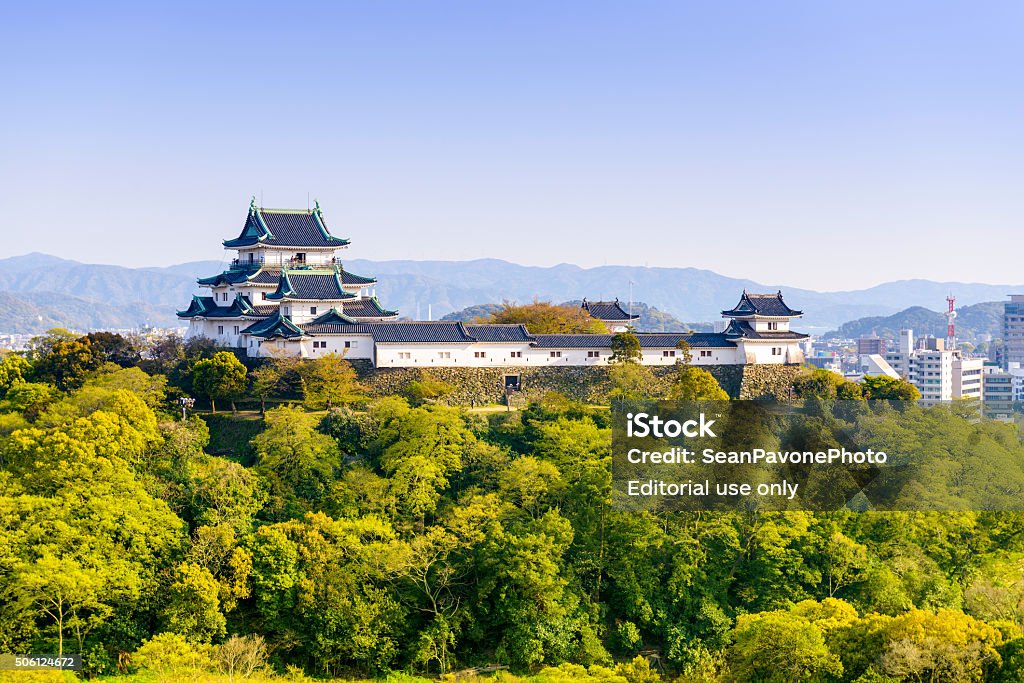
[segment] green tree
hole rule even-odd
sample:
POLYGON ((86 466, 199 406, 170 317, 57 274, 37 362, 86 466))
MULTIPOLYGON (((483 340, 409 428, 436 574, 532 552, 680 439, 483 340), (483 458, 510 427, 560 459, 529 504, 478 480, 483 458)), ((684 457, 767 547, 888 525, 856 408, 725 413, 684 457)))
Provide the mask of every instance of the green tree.
POLYGON ((195 530, 187 557, 188 563, 202 567, 219 583, 218 597, 221 607, 226 614, 232 611, 238 606, 238 601, 249 597, 252 562, 251 553, 245 548, 239 545, 234 527, 228 524, 222 524, 214 527, 202 526, 195 530))
POLYGON ((640 340, 634 332, 630 331, 616 333, 612 338, 611 343, 612 355, 608 362, 615 364, 618 363, 631 363, 635 364, 640 362, 642 355, 640 340))
POLYGON ((207 568, 187 562, 178 565, 175 569, 174 578, 169 588, 167 599, 163 612, 165 622, 169 630, 182 635, 191 643, 207 643, 224 635, 226 630, 226 620, 220 609, 219 593, 220 585, 207 568))
POLYGON ((201 395, 210 399, 212 411, 216 412, 215 400, 219 399, 230 400, 234 411, 234 400, 241 396, 245 390, 247 372, 245 367, 232 352, 221 351, 214 354, 212 358, 199 360, 195 365, 192 375, 194 388, 201 395))
POLYGON ((267 502, 266 484, 256 471, 221 457, 198 454, 187 465, 187 474, 183 483, 185 502, 182 514, 196 526, 208 525, 213 526, 228 524, 240 533, 248 533, 255 517, 267 502))
POLYGON ((532 456, 519 456, 499 475, 499 489, 505 499, 513 502, 533 517, 537 517, 541 509, 541 502, 554 493, 561 485, 561 476, 556 465, 532 456))
POLYGON ((287 643, 301 659, 313 663, 322 674, 335 675, 344 667, 357 666, 372 672, 383 671, 394 665, 399 654, 400 644, 407 641, 407 612, 387 587, 400 576, 406 563, 407 548, 388 524, 374 517, 351 520, 334 520, 322 514, 309 513, 304 518, 261 527, 255 534, 251 546, 253 561, 253 593, 264 630, 276 642, 287 643))
POLYGON ((306 361, 299 367, 299 375, 301 379, 306 405, 313 408, 325 408, 329 410, 333 407, 353 400, 359 389, 355 369, 338 354, 332 353, 306 361))
POLYGON ((532 334, 567 334, 571 333, 600 334, 607 332, 605 325, 600 321, 595 319, 585 310, 577 306, 555 305, 549 302, 536 300, 530 304, 518 305, 507 302, 502 304, 501 309, 479 321, 484 323, 507 324, 524 324, 532 334))
POLYGON ((44 335, 36 336, 31 338, 28 343, 27 359, 34 363, 48 355, 52 350, 53 346, 59 342, 70 341, 76 340, 79 337, 65 328, 52 328, 44 335))
POLYGON ((686 365, 680 365, 674 378, 669 397, 673 400, 688 401, 729 401, 729 396, 722 388, 714 376, 707 370, 686 365))
POLYGON ((340 456, 336 442, 330 437, 317 431, 318 419, 300 408, 287 406, 269 410, 265 417, 266 429, 255 437, 252 442, 259 461, 259 468, 272 482, 274 492, 278 497, 287 498, 293 495, 312 500, 319 500, 328 492, 335 468, 340 465, 340 456))
POLYGON ((27 376, 31 370, 31 366, 25 358, 17 354, 11 353, 5 353, 0 356, 0 398, 3 398, 13 385, 25 382, 27 376))
POLYGON ((843 666, 839 658, 828 650, 822 631, 807 619, 784 611, 776 611, 745 615, 737 618, 730 658, 731 670, 739 680, 786 683, 819 680, 829 676, 839 677, 843 672, 843 666))
POLYGON ((81 386, 90 372, 98 367, 102 361, 93 348, 88 338, 54 341, 48 352, 34 363, 34 371, 37 377, 52 381, 59 390, 69 392, 81 386))
POLYGON ((161 573, 180 552, 184 542, 184 526, 164 502, 150 495, 128 464, 154 446, 149 430, 155 430, 155 418, 144 402, 125 391, 127 397, 71 424, 44 429, 30 428, 13 432, 6 447, 9 456, 0 475, 0 563, 9 579, 0 600, 0 611, 25 634, 36 621, 53 622, 43 609, 49 596, 64 596, 49 602, 51 613, 64 612, 64 629, 70 628, 78 641, 81 654, 90 648, 134 649, 133 637, 124 635, 156 599, 161 573))
POLYGON ((657 384, 656 379, 651 369, 636 362, 620 362, 612 365, 608 368, 608 375, 611 386, 608 396, 610 400, 635 400, 649 398, 657 398, 657 384))
POLYGON ((6 393, 6 404, 12 409, 24 415, 27 420, 34 421, 54 399, 55 390, 50 384, 31 382, 22 382, 14 384, 6 393))
POLYGON ((266 399, 282 391, 286 382, 286 378, 293 372, 297 371, 300 361, 296 359, 281 357, 283 358, 270 358, 265 361, 251 373, 252 387, 252 393, 260 399, 262 415, 266 413, 266 399))
POLYGON ((861 383, 862 394, 865 399, 874 400, 905 401, 918 401, 921 397, 919 390, 906 380, 901 378, 895 378, 882 375, 878 376, 866 376, 861 383))
POLYGON ((475 437, 466 427, 458 410, 439 406, 428 406, 408 410, 389 421, 381 430, 380 443, 386 444, 380 460, 382 468, 390 477, 392 487, 401 508, 422 527, 426 515, 434 511, 443 491, 447 488, 451 474, 462 468, 462 456, 475 441, 475 437))
POLYGON ((998 649, 1003 639, 998 630, 957 610, 940 610, 933 612, 922 610, 912 610, 893 619, 885 631, 886 647, 881 657, 881 667, 884 672, 899 679, 922 680, 953 683, 984 680, 986 670, 992 665, 998 665, 1001 661, 998 649))
POLYGON ((134 338, 127 338, 119 334, 105 331, 90 332, 86 336, 94 352, 102 362, 110 362, 125 368, 132 367, 140 363, 141 357, 138 340, 134 338))
POLYGON ((195 644, 188 641, 179 633, 165 632, 154 636, 143 642, 133 654, 131 660, 133 664, 144 671, 156 674, 159 681, 194 680, 198 678, 196 674, 212 671, 215 666, 213 659, 213 647, 208 644, 195 644))
POLYGON ((83 636, 91 627, 110 616, 112 609, 101 601, 100 595, 106 583, 97 569, 82 566, 73 558, 61 558, 45 553, 33 561, 21 564, 17 570, 11 587, 19 608, 31 610, 37 610, 51 621, 57 633, 57 654, 63 657, 65 635, 70 628, 78 637, 78 652, 82 651, 83 636))
POLYGON ((803 373, 794 380, 793 389, 796 396, 800 398, 814 398, 826 400, 832 399, 845 400, 856 400, 863 397, 861 386, 831 371, 819 368, 803 373))

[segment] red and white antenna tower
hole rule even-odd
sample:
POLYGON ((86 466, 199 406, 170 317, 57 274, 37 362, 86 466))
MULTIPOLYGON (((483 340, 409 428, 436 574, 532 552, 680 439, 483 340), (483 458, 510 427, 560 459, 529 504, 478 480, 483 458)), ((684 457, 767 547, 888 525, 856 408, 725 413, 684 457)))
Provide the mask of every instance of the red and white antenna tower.
POLYGON ((946 317, 947 319, 947 333, 946 346, 947 350, 951 350, 955 349, 955 319, 957 315, 955 308, 956 297, 951 294, 946 299, 948 305, 946 317))

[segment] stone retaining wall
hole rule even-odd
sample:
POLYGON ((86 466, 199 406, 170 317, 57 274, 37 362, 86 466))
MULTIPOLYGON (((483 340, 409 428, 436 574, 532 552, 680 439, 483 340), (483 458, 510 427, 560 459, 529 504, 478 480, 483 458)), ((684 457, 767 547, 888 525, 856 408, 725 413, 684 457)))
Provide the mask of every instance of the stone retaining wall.
MULTIPOLYGON (((442 398, 440 402, 452 405, 495 404, 504 402, 504 381, 506 375, 520 374, 523 391, 518 394, 518 401, 528 401, 539 398, 549 392, 557 392, 576 400, 593 403, 604 403, 610 387, 607 366, 569 367, 504 368, 433 367, 426 371, 429 377, 452 386, 454 390, 442 398)), ((702 366, 713 374, 723 388, 732 398, 753 399, 773 397, 783 399, 788 397, 792 380, 801 369, 795 365, 721 365, 717 366, 702 366)), ((410 382, 420 379, 422 370, 418 368, 374 368, 369 361, 352 360, 352 364, 370 395, 375 397, 402 394, 410 382)), ((656 380, 651 395, 665 395, 675 369, 672 365, 651 368, 656 380)))

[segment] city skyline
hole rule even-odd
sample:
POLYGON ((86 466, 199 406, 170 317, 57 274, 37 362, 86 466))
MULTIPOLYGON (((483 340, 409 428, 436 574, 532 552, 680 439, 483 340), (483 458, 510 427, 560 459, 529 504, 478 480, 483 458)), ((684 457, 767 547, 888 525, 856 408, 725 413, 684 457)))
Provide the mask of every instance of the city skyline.
POLYGON ((521 6, 440 2, 427 5, 245 5, 83 8, 70 4, 8 8, 0 43, 10 105, 4 109, 0 177, 6 239, 0 258, 36 251, 87 262, 155 266, 223 257, 212 245, 237 232, 252 194, 263 206, 300 208, 318 198, 333 233, 358 240, 354 258, 460 260, 489 257, 527 265, 694 267, 731 276, 822 291, 857 289, 909 278, 997 283, 1018 281, 1014 243, 1023 214, 1021 136, 1020 46, 1013 34, 1024 8, 1008 2, 987 5, 983 14, 956 3, 764 6, 649 3, 640 10, 604 3, 563 3, 527 13, 521 6))

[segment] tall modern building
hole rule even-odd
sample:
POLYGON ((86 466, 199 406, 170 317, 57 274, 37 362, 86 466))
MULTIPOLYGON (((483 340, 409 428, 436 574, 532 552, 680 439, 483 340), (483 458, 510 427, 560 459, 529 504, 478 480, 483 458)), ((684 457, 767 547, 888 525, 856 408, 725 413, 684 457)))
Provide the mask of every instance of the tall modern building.
POLYGON ((857 347, 858 356, 867 355, 883 355, 887 349, 886 341, 877 336, 858 338, 857 347))
POLYGON ((983 393, 987 412, 990 416, 1003 417, 1010 417, 1013 412, 1015 378, 1013 374, 1002 369, 994 363, 986 363, 984 367, 983 381, 984 385, 983 393))
POLYGON ((912 330, 901 330, 899 349, 886 353, 885 360, 897 373, 916 387, 922 393, 922 402, 929 404, 963 398, 984 399, 984 385, 982 376, 984 363, 982 359, 965 359, 959 350, 947 350, 942 339, 926 338, 915 344, 912 330))
POLYGON ((1011 363, 1018 363, 1024 365, 1024 295, 1010 295, 1010 301, 1004 304, 1003 327, 1003 351, 1001 359, 1003 368, 1008 369, 1011 363))

